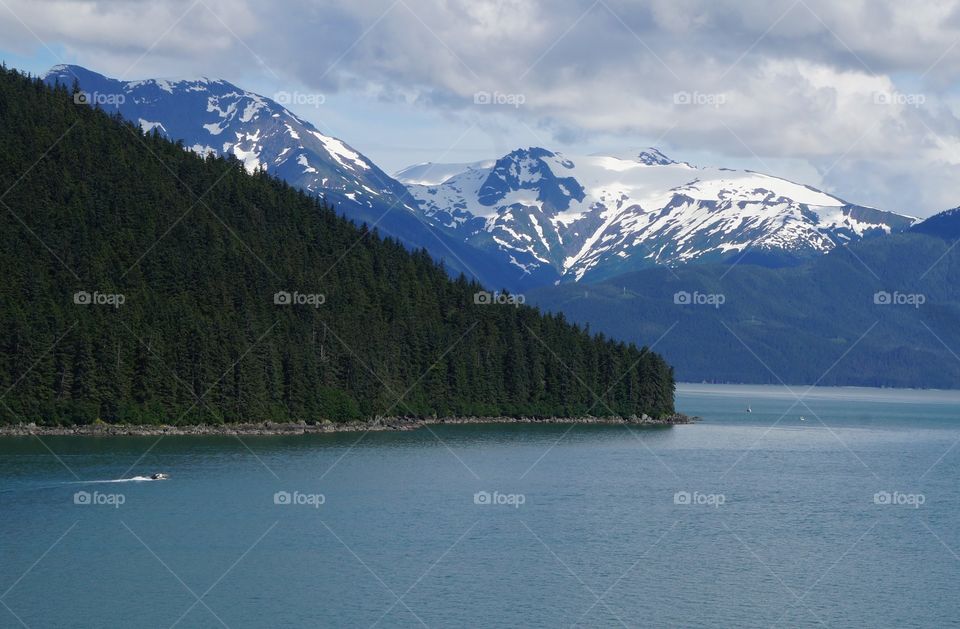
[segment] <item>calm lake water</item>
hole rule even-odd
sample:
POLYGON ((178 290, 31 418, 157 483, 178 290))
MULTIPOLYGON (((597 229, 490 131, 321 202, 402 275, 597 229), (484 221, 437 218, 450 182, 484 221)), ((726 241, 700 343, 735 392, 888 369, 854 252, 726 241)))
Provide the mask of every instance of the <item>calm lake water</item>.
POLYGON ((815 389, 800 401, 784 388, 686 385, 678 395, 678 410, 704 417, 697 425, 650 429, 576 426, 453 426, 403 433, 346 434, 291 438, 88 438, 0 439, 0 627, 389 627, 733 626, 955 627, 960 609, 960 393, 815 389), (95 482, 131 478, 158 470, 171 474, 169 481, 95 482))

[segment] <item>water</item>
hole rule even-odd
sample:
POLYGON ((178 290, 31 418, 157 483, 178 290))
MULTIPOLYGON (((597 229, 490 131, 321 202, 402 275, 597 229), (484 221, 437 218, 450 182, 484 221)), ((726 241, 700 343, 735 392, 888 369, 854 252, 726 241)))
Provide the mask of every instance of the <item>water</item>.
POLYGON ((647 429, 593 426, 454 426, 404 433, 348 434, 290 438, 58 438, 0 439, 0 627, 212 627, 363 626, 498 627, 621 626, 940 627, 957 625, 960 557, 960 393, 816 389, 799 404, 784 388, 684 386, 677 399, 680 410, 705 418, 697 425, 647 429), (157 471, 169 472, 169 481, 81 482, 130 479, 157 471))

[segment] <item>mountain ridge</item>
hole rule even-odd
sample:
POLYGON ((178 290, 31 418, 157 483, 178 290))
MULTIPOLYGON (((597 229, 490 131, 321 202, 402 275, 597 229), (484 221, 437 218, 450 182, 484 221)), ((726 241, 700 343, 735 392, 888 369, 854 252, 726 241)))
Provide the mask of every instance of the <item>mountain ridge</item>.
MULTIPOLYGON (((695 166, 670 159, 656 148, 648 148, 628 158, 606 155, 570 156, 539 147, 515 150, 494 162, 492 166, 471 165, 441 182, 418 183, 405 169, 396 174, 418 200, 424 216, 439 227, 458 234, 482 248, 502 250, 523 273, 553 274, 554 281, 596 280, 648 266, 724 261, 752 252, 804 259, 857 240, 904 231, 915 222, 914 218, 851 203, 812 187, 754 171, 695 166)), ((437 165, 438 171, 450 173, 446 165, 437 165)))

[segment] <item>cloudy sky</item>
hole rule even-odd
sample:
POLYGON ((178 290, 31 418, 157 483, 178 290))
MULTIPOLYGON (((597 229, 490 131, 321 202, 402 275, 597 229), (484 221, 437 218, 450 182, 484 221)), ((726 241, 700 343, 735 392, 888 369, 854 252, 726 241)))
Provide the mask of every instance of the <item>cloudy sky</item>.
POLYGON ((39 74, 58 62, 75 63, 118 78, 218 76, 268 96, 284 91, 295 95, 290 109, 360 150, 390 172, 416 162, 473 161, 494 158, 520 146, 543 146, 571 154, 604 153, 625 154, 653 144, 672 157, 697 164, 752 168, 823 188, 851 201, 920 216, 960 205, 960 84, 960 0, 320 0, 0 0, 0 56, 11 66, 39 74))

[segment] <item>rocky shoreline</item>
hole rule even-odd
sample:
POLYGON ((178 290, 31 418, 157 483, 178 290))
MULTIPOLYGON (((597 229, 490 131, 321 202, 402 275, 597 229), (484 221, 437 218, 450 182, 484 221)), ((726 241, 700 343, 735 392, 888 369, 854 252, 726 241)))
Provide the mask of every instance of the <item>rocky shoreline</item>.
POLYGON ((0 436, 165 436, 222 436, 245 435, 255 436, 321 434, 342 432, 401 431, 417 430, 431 425, 512 424, 585 424, 639 426, 668 426, 695 423, 699 418, 676 414, 659 420, 645 415, 638 417, 524 418, 494 417, 467 417, 420 419, 399 417, 379 418, 364 422, 334 423, 329 421, 311 424, 304 422, 276 423, 271 422, 251 423, 190 425, 180 426, 165 425, 147 426, 98 423, 79 426, 43 426, 32 423, 0 426, 0 436))

